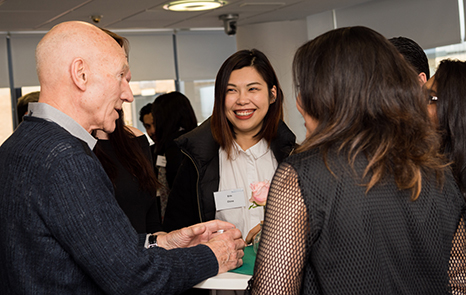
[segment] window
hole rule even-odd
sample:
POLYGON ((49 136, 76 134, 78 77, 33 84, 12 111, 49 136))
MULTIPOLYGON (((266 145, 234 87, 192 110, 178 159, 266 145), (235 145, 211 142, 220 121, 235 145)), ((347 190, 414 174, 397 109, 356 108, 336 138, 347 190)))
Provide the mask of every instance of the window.
POLYGON ((183 82, 181 86, 181 90, 189 99, 195 112, 198 123, 201 123, 211 116, 213 110, 214 100, 214 88, 215 80, 198 80, 194 81, 187 81, 183 82))
MULTIPOLYGON (((126 114, 130 112, 132 113, 131 120, 131 125, 137 128, 146 134, 145 129, 142 123, 139 119, 139 112, 145 105, 154 101, 156 97, 164 93, 175 91, 175 80, 158 80, 156 81, 140 81, 130 82, 130 86, 132 90, 134 97, 134 102, 130 105, 125 103, 124 105, 128 105, 131 109, 130 111, 124 110, 125 113, 125 120, 129 124, 130 117, 126 115, 126 114)), ((151 138, 147 136, 147 137, 151 145, 153 143, 151 138)))
POLYGON ((431 76, 435 74, 437 67, 441 60, 448 59, 457 59, 462 61, 466 61, 466 43, 461 43, 459 44, 449 45, 426 50, 425 51, 429 61, 429 65, 431 74, 431 76))

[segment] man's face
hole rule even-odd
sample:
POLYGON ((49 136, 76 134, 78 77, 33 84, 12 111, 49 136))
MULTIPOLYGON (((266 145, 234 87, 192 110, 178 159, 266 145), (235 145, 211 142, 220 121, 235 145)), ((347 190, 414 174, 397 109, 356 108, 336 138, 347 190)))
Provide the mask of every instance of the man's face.
POLYGON ((91 82, 89 89, 91 98, 85 102, 86 111, 90 117, 92 124, 91 129, 98 129, 110 133, 114 131, 115 127, 115 122, 119 116, 118 111, 122 109, 123 102, 131 102, 134 100, 132 92, 129 85, 131 78, 131 74, 123 48, 119 47, 109 46, 105 59, 101 60, 99 65, 93 67, 89 79, 91 82))
POLYGON ((143 116, 143 123, 146 131, 150 138, 155 142, 156 142, 155 133, 155 127, 153 119, 152 113, 150 113, 143 116))

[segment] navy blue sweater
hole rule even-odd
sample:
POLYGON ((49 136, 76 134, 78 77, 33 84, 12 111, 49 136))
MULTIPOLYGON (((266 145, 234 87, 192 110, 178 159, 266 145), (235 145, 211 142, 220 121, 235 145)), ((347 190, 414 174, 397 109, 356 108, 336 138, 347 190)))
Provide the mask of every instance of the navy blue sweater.
POLYGON ((72 135, 55 123, 32 117, 27 117, 13 134, 0 148, 0 294, 147 294, 175 294, 187 289, 218 272, 218 264, 213 252, 205 245, 184 249, 166 250, 159 248, 144 249, 143 244, 145 235, 138 235, 114 198, 112 185, 99 161, 84 142, 72 135))

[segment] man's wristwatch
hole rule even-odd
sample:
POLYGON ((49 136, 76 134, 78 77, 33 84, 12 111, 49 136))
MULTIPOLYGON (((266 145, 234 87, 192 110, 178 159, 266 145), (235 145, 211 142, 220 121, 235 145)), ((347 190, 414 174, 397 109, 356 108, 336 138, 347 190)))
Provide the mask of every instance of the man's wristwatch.
POLYGON ((155 234, 151 234, 148 239, 148 248, 156 247, 158 246, 157 241, 157 236, 159 236, 155 234))

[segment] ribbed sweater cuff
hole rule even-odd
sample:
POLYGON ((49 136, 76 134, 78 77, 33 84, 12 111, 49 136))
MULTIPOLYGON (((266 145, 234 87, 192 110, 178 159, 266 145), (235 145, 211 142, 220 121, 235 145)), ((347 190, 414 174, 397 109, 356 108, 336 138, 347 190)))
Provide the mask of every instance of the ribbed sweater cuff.
POLYGON ((219 270, 217 258, 213 252, 208 246, 204 245, 200 245, 191 248, 192 250, 191 254, 192 260, 196 262, 190 266, 197 275, 196 277, 200 280, 194 284, 196 284, 204 280, 213 276, 217 275, 219 270))

